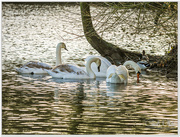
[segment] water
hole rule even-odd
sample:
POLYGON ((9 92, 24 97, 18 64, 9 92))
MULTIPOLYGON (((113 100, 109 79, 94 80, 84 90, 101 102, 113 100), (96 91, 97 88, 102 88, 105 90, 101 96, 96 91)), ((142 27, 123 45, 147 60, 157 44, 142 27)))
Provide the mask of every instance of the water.
POLYGON ((132 72, 130 75, 129 83, 127 85, 121 84, 107 84, 104 78, 98 78, 95 80, 69 80, 55 79, 48 75, 18 75, 14 68, 32 60, 40 61, 55 66, 55 54, 56 44, 61 41, 66 43, 68 51, 62 50, 62 56, 63 62, 83 66, 85 57, 89 55, 99 55, 96 51, 91 48, 84 37, 79 37, 83 32, 81 21, 73 21, 80 20, 80 10, 79 6, 43 5, 24 5, 12 4, 3 4, 2 7, 2 83, 2 134, 50 134, 54 135, 69 134, 177 134, 177 82, 173 79, 168 79, 157 71, 148 71, 143 73, 140 79, 140 83, 136 84, 136 75, 132 72), (63 30, 77 34, 78 36, 65 33, 63 30), (75 11, 73 14, 66 10, 75 11))

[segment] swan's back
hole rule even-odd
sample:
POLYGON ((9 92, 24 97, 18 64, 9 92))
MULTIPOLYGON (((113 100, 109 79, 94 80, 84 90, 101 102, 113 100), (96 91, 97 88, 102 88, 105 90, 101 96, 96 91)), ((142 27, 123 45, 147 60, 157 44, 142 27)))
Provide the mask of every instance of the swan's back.
POLYGON ((48 73, 44 70, 51 70, 52 68, 52 67, 44 63, 33 61, 31 61, 25 64, 21 67, 20 68, 16 68, 16 70, 20 73, 24 73, 35 74, 48 73))
POLYGON ((68 64, 61 64, 63 65, 59 65, 54 68, 53 68, 52 72, 60 74, 64 77, 62 78, 68 78, 72 79, 74 78, 78 79, 87 78, 88 76, 86 72, 80 68, 80 67, 68 64))
POLYGON ((126 79, 128 79, 129 75, 128 69, 123 65, 121 65, 117 67, 116 72, 118 75, 121 74, 123 74, 126 79))
POLYGON ((52 69, 52 67, 46 64, 41 62, 31 61, 27 63, 22 66, 23 67, 36 68, 48 69, 48 70, 52 69))

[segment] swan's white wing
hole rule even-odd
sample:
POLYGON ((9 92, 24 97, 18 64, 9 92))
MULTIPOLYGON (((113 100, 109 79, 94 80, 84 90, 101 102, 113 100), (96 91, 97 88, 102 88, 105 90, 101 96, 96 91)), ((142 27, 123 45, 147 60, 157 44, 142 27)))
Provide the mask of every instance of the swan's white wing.
POLYGON ((117 67, 116 73, 120 76, 121 76, 121 82, 124 83, 128 83, 129 74, 128 70, 125 66, 121 65, 117 67))
POLYGON ((118 75, 116 73, 117 66, 113 65, 110 66, 109 68, 107 69, 107 72, 106 72, 106 82, 110 82, 110 83, 119 83, 120 81, 119 81, 120 79, 118 78, 118 75), (118 79, 119 79, 119 80, 118 79))
POLYGON ((128 80, 129 74, 128 69, 123 65, 121 65, 117 67, 116 72, 119 76, 120 75, 122 74, 124 76, 126 83, 128 80))
POLYGON ((109 67, 107 71, 107 75, 106 82, 115 83, 125 83, 129 82, 127 81, 128 79, 128 75, 129 77, 128 71, 126 67, 122 65, 118 66, 118 67, 114 65, 113 65, 109 67), (119 75, 123 76, 120 78, 119 75))
POLYGON ((108 76, 112 74, 112 73, 116 73, 117 66, 116 65, 112 65, 107 69, 106 76, 106 77, 110 77, 108 76))
POLYGON ((20 73, 28 73, 35 74, 39 74, 48 73, 44 70, 48 70, 52 69, 52 67, 44 63, 32 61, 29 62, 25 64, 21 67, 20 68, 16 68, 16 70, 20 73))
POLYGON ((107 59, 101 56, 98 56, 93 55, 89 56, 85 59, 86 63, 89 59, 97 57, 96 58, 102 59, 101 60, 100 72, 98 72, 98 70, 97 65, 93 62, 91 65, 91 67, 93 71, 97 77, 106 77, 106 72, 110 65, 111 66, 112 65, 107 59))

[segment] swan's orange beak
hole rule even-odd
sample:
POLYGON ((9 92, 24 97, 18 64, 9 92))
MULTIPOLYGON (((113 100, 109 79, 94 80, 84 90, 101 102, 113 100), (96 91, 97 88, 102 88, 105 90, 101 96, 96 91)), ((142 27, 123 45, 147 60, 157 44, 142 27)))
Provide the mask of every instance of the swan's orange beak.
POLYGON ((140 72, 138 72, 137 75, 137 83, 139 83, 139 78, 140 72))

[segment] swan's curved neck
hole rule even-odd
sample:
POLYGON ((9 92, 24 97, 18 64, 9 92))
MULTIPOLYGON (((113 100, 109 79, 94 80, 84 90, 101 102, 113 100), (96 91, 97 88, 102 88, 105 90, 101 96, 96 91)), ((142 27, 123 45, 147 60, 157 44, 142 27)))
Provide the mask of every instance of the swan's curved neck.
POLYGON ((56 48, 56 66, 62 64, 61 57, 61 45, 59 43, 56 48))
POLYGON ((98 58, 92 58, 87 61, 85 67, 86 65, 86 70, 88 74, 89 77, 92 78, 96 78, 96 76, 94 72, 92 71, 91 67, 91 63, 96 61, 98 58))
POLYGON ((133 61, 127 61, 122 65, 126 66, 131 65, 136 72, 136 70, 137 64, 133 61))

